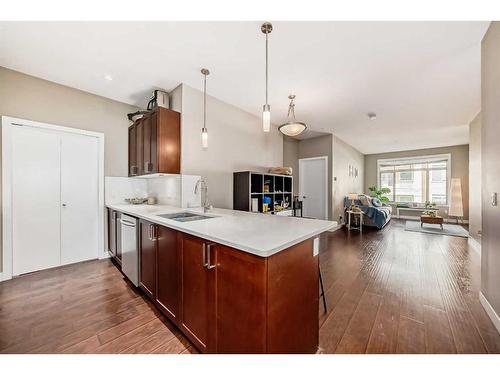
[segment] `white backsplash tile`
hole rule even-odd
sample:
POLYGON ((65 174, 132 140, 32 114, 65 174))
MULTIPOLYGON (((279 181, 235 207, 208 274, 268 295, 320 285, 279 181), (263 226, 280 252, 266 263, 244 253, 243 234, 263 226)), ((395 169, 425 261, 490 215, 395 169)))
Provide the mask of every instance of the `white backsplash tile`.
POLYGON ((125 203, 125 199, 136 197, 140 198, 155 197, 157 204, 161 204, 184 208, 197 207, 201 207, 201 192, 195 193, 195 186, 201 176, 183 175, 169 175, 165 176, 152 177, 147 179, 141 178, 117 177, 105 176, 105 202, 109 204, 121 204, 125 203))

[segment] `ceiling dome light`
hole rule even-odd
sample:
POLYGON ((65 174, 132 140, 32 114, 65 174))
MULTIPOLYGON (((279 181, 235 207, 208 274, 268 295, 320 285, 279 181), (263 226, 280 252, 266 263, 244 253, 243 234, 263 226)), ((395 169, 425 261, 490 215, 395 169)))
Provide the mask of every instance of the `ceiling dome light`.
POLYGON ((372 112, 371 112, 367 114, 368 118, 371 120, 376 120, 377 118, 376 114, 372 112))
POLYGON ((111 75, 107 74, 105 76, 104 74, 104 79, 108 81, 112 81, 113 79, 111 75))
POLYGON ((297 136, 307 129, 306 124, 302 122, 296 121, 295 116, 295 105, 294 103, 295 95, 290 95, 288 98, 291 100, 289 105, 287 122, 279 126, 278 130, 285 135, 292 137, 297 136))

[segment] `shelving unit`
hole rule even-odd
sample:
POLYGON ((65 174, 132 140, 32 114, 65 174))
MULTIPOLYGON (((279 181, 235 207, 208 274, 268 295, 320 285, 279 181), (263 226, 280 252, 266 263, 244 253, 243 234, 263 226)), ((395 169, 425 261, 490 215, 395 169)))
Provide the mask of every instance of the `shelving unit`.
POLYGON ((278 213, 283 214, 291 212, 293 196, 293 176, 282 175, 247 171, 233 173, 233 206, 234 210, 252 211, 252 199, 258 199, 258 212, 274 214, 278 213), (288 202, 288 207, 284 210, 276 210, 276 206, 283 206, 284 202, 288 202), (267 207, 267 211, 265 211, 264 201, 268 198, 271 200, 267 207))

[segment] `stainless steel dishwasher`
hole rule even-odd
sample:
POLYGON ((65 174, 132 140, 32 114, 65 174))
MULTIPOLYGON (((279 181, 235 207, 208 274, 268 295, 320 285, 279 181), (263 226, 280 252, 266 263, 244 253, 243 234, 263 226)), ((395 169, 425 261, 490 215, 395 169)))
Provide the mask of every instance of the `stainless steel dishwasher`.
POLYGON ((135 286, 138 286, 139 265, 138 244, 138 220, 134 217, 126 215, 122 213, 120 218, 121 230, 122 271, 135 286))

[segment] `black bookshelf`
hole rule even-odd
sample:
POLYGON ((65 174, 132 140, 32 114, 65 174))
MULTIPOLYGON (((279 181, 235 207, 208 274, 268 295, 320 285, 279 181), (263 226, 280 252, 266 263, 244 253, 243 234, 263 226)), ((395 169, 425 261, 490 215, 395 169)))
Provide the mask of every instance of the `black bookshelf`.
POLYGON ((258 203, 258 212, 264 213, 264 201, 266 197, 270 198, 270 202, 267 213, 273 214, 282 211, 276 211, 276 205, 283 207, 284 202, 288 202, 288 208, 285 210, 291 210, 293 201, 293 176, 246 171, 233 173, 233 210, 252 211, 252 199, 257 199, 258 203))

